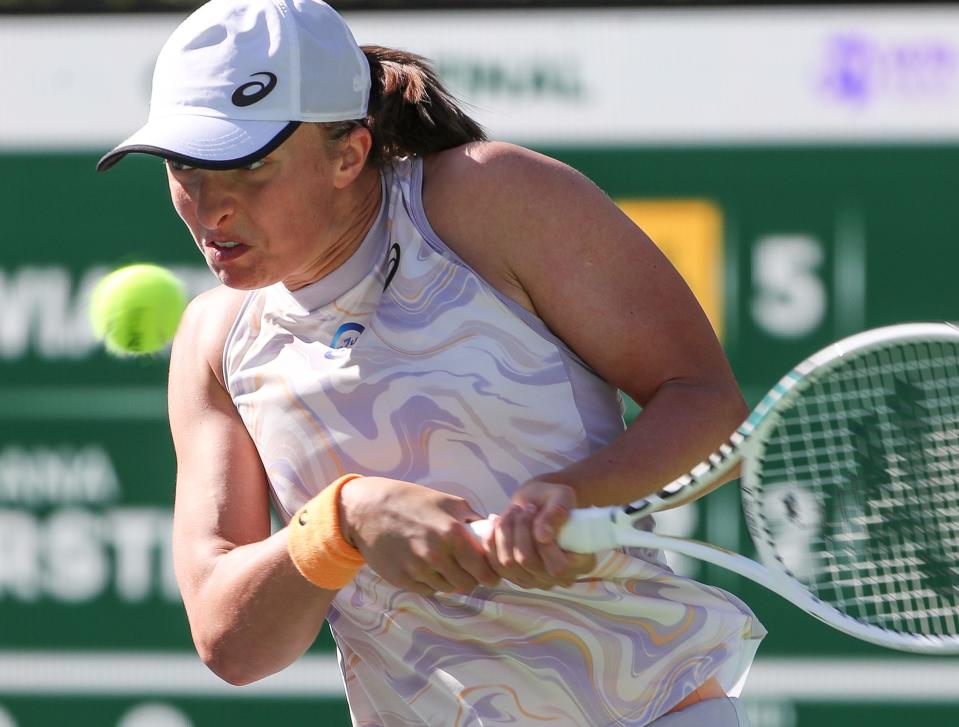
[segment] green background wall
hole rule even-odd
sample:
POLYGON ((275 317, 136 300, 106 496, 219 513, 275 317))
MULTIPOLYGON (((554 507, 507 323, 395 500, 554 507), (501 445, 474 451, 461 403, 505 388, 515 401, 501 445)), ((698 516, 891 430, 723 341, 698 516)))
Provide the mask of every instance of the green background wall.
MULTIPOLYGON (((46 655, 70 665, 71 654, 162 656, 178 655, 195 660, 169 565, 169 519, 175 466, 165 415, 166 358, 118 360, 105 357, 86 331, 84 301, 92 282, 106 267, 147 259, 177 268, 195 293, 213 282, 167 199, 162 165, 155 159, 131 159, 106 176, 94 173, 95 155, 85 153, 1 154, 0 237, 0 684, 0 726, 180 727, 184 725, 259 725, 279 720, 322 725, 349 724, 334 688, 312 697, 307 686, 261 693, 226 687, 185 690, 182 679, 158 676, 154 688, 122 688, 122 681, 87 690, 71 687, 71 678, 18 668, 46 655)), ((582 170, 617 200, 707 200, 722 214, 721 311, 725 345, 750 404, 795 363, 834 339, 863 328, 910 320, 959 318, 955 271, 959 266, 959 146, 876 146, 844 147, 542 148, 582 170)), ((889 662, 904 672, 928 662, 869 647, 833 633, 778 598, 728 573, 708 568, 695 574, 745 597, 771 631, 759 654, 764 658, 831 657, 889 662)), ((750 699, 756 725, 888 725, 926 721, 943 725, 957 720, 959 687, 920 704, 872 698, 867 704, 799 697, 767 690, 750 699)), ((679 530, 732 547, 748 548, 733 485, 717 492, 677 522, 679 530)), ((326 632, 311 655, 326 664, 333 648, 326 632)))

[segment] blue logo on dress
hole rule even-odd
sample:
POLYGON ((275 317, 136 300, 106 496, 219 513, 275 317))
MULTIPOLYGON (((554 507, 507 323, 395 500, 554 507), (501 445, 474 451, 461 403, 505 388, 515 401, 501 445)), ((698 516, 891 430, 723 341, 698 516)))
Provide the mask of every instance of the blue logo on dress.
POLYGON ((330 344, 330 348, 337 349, 350 348, 357 342, 359 337, 365 329, 365 326, 354 322, 349 322, 341 325, 336 331, 330 344))

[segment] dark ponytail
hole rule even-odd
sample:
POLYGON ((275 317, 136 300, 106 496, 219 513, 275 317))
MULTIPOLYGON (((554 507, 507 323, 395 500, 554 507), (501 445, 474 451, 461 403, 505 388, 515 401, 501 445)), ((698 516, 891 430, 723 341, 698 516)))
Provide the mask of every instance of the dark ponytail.
POLYGON ((372 81, 368 116, 364 124, 371 132, 373 139, 369 162, 379 164, 404 156, 423 156, 474 141, 486 140, 486 135, 482 127, 460 109, 456 101, 444 87, 426 59, 407 52, 376 46, 362 46, 370 65, 372 81))

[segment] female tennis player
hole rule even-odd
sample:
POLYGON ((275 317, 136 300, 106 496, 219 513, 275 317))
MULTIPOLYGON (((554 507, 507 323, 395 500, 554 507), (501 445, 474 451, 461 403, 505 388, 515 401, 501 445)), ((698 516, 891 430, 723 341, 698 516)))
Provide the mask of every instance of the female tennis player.
POLYGON ((688 288, 648 238, 592 183, 565 165, 523 148, 491 141, 455 104, 420 57, 376 47, 359 48, 338 14, 318 0, 213 0, 192 14, 171 36, 156 62, 149 122, 100 161, 101 170, 133 151, 165 158, 172 201, 221 286, 192 302, 178 332, 171 358, 169 408, 178 463, 174 562, 198 652, 213 671, 232 684, 247 684, 284 668, 306 651, 327 619, 337 642, 353 723, 359 726, 549 724, 566 725, 742 725, 745 719, 735 696, 764 630, 745 605, 729 594, 672 574, 658 552, 610 552, 595 558, 562 552, 554 537, 571 507, 632 501, 687 470, 737 426, 747 412, 721 347, 688 288), (625 430, 618 389, 642 404, 642 414, 625 430), (484 540, 473 536, 467 523, 494 513, 502 517, 484 540), (286 526, 271 534, 270 499, 286 526))

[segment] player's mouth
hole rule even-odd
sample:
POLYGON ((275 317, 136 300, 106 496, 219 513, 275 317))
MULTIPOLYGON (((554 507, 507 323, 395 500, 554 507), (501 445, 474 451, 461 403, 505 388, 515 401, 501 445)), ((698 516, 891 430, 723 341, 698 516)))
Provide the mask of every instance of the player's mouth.
POLYGON ((218 262, 227 262, 235 259, 242 255, 250 249, 246 244, 240 242, 228 240, 207 241, 206 247, 210 251, 212 260, 218 262))

